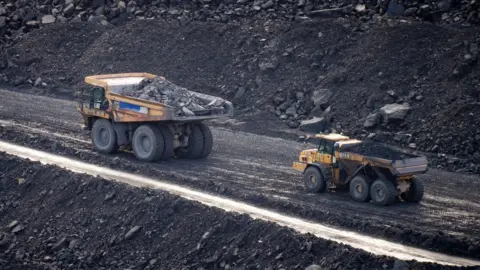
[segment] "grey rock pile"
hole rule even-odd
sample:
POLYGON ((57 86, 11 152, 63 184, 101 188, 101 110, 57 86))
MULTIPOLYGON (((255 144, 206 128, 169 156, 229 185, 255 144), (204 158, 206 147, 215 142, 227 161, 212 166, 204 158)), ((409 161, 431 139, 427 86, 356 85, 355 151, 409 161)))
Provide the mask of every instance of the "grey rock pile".
POLYGON ((478 25, 480 21, 480 4, 476 1, 462 0, 456 1, 450 0, 413 2, 401 0, 395 0, 363 1, 357 4, 345 1, 331 1, 327 2, 316 0, 312 1, 300 0, 279 1, 265 0, 233 0, 207 1, 203 0, 189 1, 171 1, 159 0, 153 1, 69 0, 27 1, 9 1, 5 4, 0 4, 0 38, 12 36, 16 32, 21 33, 40 26, 57 22, 77 21, 100 22, 104 25, 116 25, 135 18, 140 20, 158 18, 167 18, 176 20, 183 25, 192 21, 209 21, 226 22, 243 18, 257 17, 267 19, 303 20, 308 18, 323 17, 341 17, 351 19, 356 19, 363 22, 374 20, 379 16, 414 18, 448 24, 478 25))
POLYGON ((152 79, 145 79, 133 90, 124 92, 124 94, 128 96, 161 103, 175 108, 175 114, 178 116, 195 116, 197 112, 217 108, 221 109, 225 100, 218 98, 214 98, 210 100, 187 89, 179 86, 169 81, 162 77, 159 76, 152 79))

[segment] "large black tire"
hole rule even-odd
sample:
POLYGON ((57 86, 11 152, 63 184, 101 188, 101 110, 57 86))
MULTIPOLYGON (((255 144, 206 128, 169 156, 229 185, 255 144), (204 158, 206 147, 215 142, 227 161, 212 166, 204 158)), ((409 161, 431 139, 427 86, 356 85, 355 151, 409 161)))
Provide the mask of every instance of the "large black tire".
POLYGON ((365 175, 357 175, 350 181, 349 190, 350 196, 356 201, 361 202, 365 202, 370 201, 371 197, 370 196, 370 185, 365 175))
POLYGON ((203 149, 200 155, 200 158, 205 158, 209 156, 212 151, 213 145, 213 136, 211 131, 209 127, 202 123, 201 123, 198 125, 202 133, 203 137, 203 149))
POLYGON ((191 133, 188 140, 188 146, 184 148, 177 148, 176 151, 176 156, 183 158, 196 159, 200 158, 203 150, 204 148, 204 140, 202 131, 199 125, 197 124, 192 124, 190 125, 191 131, 191 133))
POLYGON ((320 170, 318 168, 311 166, 313 167, 308 167, 304 173, 304 180, 305 186, 308 192, 316 193, 320 193, 325 191, 327 186, 325 179, 322 174, 320 170))
POLYGON ((393 183, 390 181, 382 179, 376 179, 372 184, 370 188, 370 195, 372 200, 374 204, 384 206, 392 204, 396 201, 397 195, 397 191, 393 183))
POLYGON ((419 179, 415 177, 412 181, 409 190, 402 194, 401 196, 404 201, 409 202, 417 203, 421 201, 423 197, 424 193, 424 187, 423 182, 419 179))
POLYGON ((165 145, 164 138, 159 126, 154 125, 150 124, 144 124, 137 128, 134 132, 132 140, 132 147, 135 155, 138 160, 143 161, 149 162, 153 162, 157 161, 161 159, 163 155, 165 147, 163 146, 165 145))
POLYGON ((161 125, 160 124, 159 129, 163 136, 164 142, 164 150, 162 155, 160 159, 163 160, 167 160, 174 156, 174 137, 172 131, 167 127, 169 126, 161 125))
POLYGON ((111 154, 117 151, 119 147, 117 140, 117 135, 110 121, 103 119, 99 119, 94 122, 92 129, 91 135, 92 143, 95 149, 99 152, 105 154, 111 154))

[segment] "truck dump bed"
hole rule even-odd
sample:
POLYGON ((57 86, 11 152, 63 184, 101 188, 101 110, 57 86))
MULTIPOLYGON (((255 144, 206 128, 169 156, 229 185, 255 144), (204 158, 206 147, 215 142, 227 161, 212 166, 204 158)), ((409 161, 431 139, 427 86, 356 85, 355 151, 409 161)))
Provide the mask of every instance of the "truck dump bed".
POLYGON ((85 78, 85 83, 104 88, 105 90, 105 96, 109 103, 109 108, 113 113, 116 122, 152 121, 190 121, 214 119, 233 116, 233 107, 232 103, 221 98, 192 91, 186 89, 178 86, 168 81, 163 77, 145 73, 124 73, 120 74, 113 74, 90 76, 85 78))
POLYGON ((373 142, 364 141, 362 142, 358 141, 355 143, 341 145, 341 146, 338 150, 340 153, 340 157, 345 157, 348 159, 354 159, 360 161, 366 161, 375 166, 382 167, 390 169, 393 174, 398 176, 405 175, 424 174, 428 169, 428 161, 426 157, 405 153, 395 149, 389 146, 373 142))

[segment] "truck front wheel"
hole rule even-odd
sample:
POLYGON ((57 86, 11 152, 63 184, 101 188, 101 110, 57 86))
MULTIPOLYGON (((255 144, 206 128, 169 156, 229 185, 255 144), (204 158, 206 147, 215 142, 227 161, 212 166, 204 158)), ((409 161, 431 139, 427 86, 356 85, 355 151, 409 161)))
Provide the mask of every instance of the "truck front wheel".
POLYGON ((162 133, 159 127, 151 124, 147 124, 139 127, 135 130, 132 139, 132 147, 135 155, 138 160, 143 161, 149 162, 153 162, 157 161, 161 159, 165 149, 165 141, 162 133))
POLYGON ((310 192, 318 193, 323 192, 326 190, 326 182, 321 172, 318 168, 311 166, 313 167, 308 167, 304 173, 304 180, 307 191, 310 192))
POLYGON ((111 154, 117 151, 118 149, 117 136, 115 131, 110 121, 103 119, 99 119, 94 122, 91 133, 92 143, 95 149, 99 152, 105 154, 111 154))

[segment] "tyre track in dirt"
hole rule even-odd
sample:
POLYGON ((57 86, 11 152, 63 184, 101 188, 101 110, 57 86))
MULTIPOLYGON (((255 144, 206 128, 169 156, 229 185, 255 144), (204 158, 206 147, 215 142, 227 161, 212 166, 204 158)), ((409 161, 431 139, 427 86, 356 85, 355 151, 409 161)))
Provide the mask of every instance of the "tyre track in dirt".
POLYGON ((0 150, 19 157, 41 162, 42 164, 58 166, 67 170, 101 178, 142 188, 165 191, 205 205, 242 215, 246 214, 253 218, 275 223, 295 230, 300 233, 309 233, 326 240, 332 241, 365 251, 377 256, 387 256, 402 260, 435 263, 440 265, 463 266, 480 266, 480 261, 467 259, 413 248, 395 243, 369 237, 348 231, 336 229, 294 218, 237 201, 213 195, 189 188, 171 184, 158 179, 146 178, 138 175, 121 172, 60 156, 26 147, 0 141, 0 150))
POLYGON ((346 192, 330 192, 321 195, 305 193, 300 175, 290 168, 291 163, 305 145, 290 141, 216 128, 212 129, 215 140, 213 153, 209 159, 201 161, 178 160, 153 164, 140 164, 128 153, 107 157, 93 152, 86 136, 79 135, 80 117, 73 102, 11 92, 1 90, 2 100, 0 104, 0 118, 5 120, 14 119, 32 126, 36 129, 42 128, 48 131, 56 131, 64 137, 44 133, 32 137, 25 134, 33 131, 17 126, 7 125, 1 128, 1 139, 27 145, 44 150, 52 151, 52 143, 58 141, 56 152, 115 168, 163 178, 176 183, 190 186, 284 212, 323 223, 342 227, 433 250, 451 254, 479 258, 480 243, 480 206, 477 202, 480 182, 478 177, 432 170, 422 177, 426 184, 426 198, 420 205, 400 204, 385 208, 352 202, 346 192), (86 143, 79 142, 78 138, 82 138, 86 143), (74 139, 67 138, 73 134, 74 139))
POLYGON ((320 265, 320 269, 396 269, 403 268, 423 270, 464 269, 478 270, 478 262, 419 250, 328 228, 294 219, 222 198, 141 177, 99 167, 0 141, 2 151, 11 152, 47 163, 61 166, 45 165, 0 152, 0 212, 2 216, 0 224, 0 269, 219 269, 307 269, 313 263, 320 265), (353 242, 360 250, 324 238, 340 236, 339 242, 353 242), (381 254, 388 253, 394 257, 377 256, 368 251, 381 254), (86 172, 81 174, 68 171, 60 167, 86 172), (161 189, 171 190, 181 196, 169 194, 161 189), (264 222, 272 218, 281 222, 264 222), (413 257, 419 261, 403 261, 413 257), (246 212, 253 214, 254 220, 250 215, 237 213, 246 212), (107 179, 89 175, 104 175, 107 179), (451 264, 465 265, 465 267, 450 266, 451 264), (19 182, 19 175, 24 176, 23 181, 19 182), (371 246, 381 247, 379 251, 371 246), (144 185, 148 188, 137 188, 144 185), (228 212, 222 210, 226 206, 228 212))

